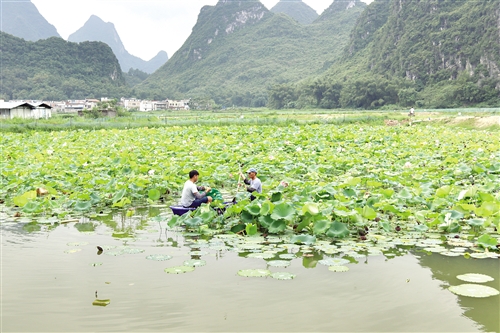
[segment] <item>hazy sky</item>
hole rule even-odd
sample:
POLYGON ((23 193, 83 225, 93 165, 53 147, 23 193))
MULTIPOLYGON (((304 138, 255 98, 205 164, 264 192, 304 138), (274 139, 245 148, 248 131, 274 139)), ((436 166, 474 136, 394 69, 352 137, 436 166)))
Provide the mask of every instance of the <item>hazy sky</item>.
MULTIPOLYGON (((48 22, 55 26, 62 38, 67 39, 70 35, 83 26, 92 14, 100 17, 103 21, 113 23, 124 45, 128 52, 145 60, 149 60, 161 50, 166 51, 171 58, 189 36, 196 21, 201 8, 205 5, 215 5, 219 0, 84 0, 31 0, 48 22)), ((320 15, 334 0, 302 0, 319 13, 320 15)), ((268 9, 272 8, 279 0, 260 0, 268 9)))

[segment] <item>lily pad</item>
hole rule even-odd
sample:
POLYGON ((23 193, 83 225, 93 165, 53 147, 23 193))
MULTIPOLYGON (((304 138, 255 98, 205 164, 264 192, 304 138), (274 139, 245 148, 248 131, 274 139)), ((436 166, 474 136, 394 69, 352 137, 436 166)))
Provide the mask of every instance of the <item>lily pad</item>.
POLYGON ((154 255, 149 255, 145 258, 149 260, 160 261, 164 261, 172 259, 173 257, 169 255, 168 255, 152 254, 154 255))
POLYGON ((281 259, 295 259, 297 256, 295 254, 287 253, 285 254, 280 254, 279 257, 281 259))
POLYGON ((464 284, 456 286, 450 286, 448 289, 452 292, 458 295, 462 296, 471 297, 482 298, 499 295, 500 293, 499 291, 491 287, 482 285, 472 284, 464 284))
POLYGON ((266 259, 270 259, 275 257, 275 254, 271 253, 262 253, 258 252, 260 253, 251 253, 247 255, 247 258, 251 258, 266 259))
POLYGON ((320 260, 317 262, 319 263, 326 266, 341 266, 350 263, 350 261, 346 259, 336 258, 330 258, 326 259, 320 260))
POLYGON ((458 274, 457 279, 468 282, 477 283, 484 283, 494 281, 494 278, 487 275, 474 273, 469 273, 467 274, 459 275, 458 274))
POLYGON ((181 274, 191 272, 195 270, 195 268, 194 267, 186 266, 176 266, 174 267, 166 268, 164 271, 169 274, 181 274))
POLYGON ((276 273, 272 273, 271 276, 272 278, 280 280, 290 280, 295 278, 296 276, 297 275, 286 272, 274 272, 276 273))
POLYGON ((189 255, 194 256, 201 256, 209 254, 209 252, 207 251, 192 251, 188 253, 189 255))
POLYGON ((349 268, 346 266, 329 266, 328 270, 335 272, 345 272, 349 271, 349 268))
POLYGON ((239 270, 237 274, 244 277, 265 277, 271 275, 271 271, 270 271, 266 269, 247 269, 245 270, 239 270))
POLYGON ((273 261, 269 261, 266 263, 270 266, 275 267, 286 267, 290 265, 290 261, 286 260, 274 260, 273 261))
POLYGON ((205 260, 191 259, 183 262, 184 266, 195 267, 199 267, 207 265, 205 260))
POLYGON ((82 251, 81 249, 72 249, 64 251, 65 253, 70 254, 76 253, 82 251))

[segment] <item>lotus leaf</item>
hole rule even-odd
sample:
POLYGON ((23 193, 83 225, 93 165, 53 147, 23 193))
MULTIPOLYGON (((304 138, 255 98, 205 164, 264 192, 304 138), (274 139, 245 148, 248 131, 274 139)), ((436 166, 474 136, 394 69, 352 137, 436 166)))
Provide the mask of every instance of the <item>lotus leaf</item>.
POLYGON ((245 270, 239 270, 237 274, 244 277, 265 277, 271 275, 271 273, 269 270, 265 269, 247 269, 245 270))
POLYGON ((331 225, 326 234, 328 237, 337 238, 343 238, 347 237, 350 233, 348 228, 347 228, 346 224, 343 223, 338 221, 334 221, 331 225))
POLYGON ((95 299, 97 300, 93 301, 92 305, 97 306, 104 306, 102 307, 106 306, 110 304, 110 300, 108 299, 95 299))
POLYGON ((193 251, 189 252, 189 255, 194 256, 201 256, 209 254, 209 252, 205 251, 193 251))
POLYGON ((257 216, 260 215, 261 210, 261 206, 256 202, 254 202, 254 203, 250 205, 245 207, 245 210, 253 216, 257 216))
POLYGON ((498 240, 488 234, 484 234, 478 238, 477 243, 480 246, 486 249, 496 249, 498 242, 498 240))
POLYGON ((145 258, 149 260, 160 261, 164 261, 172 259, 173 257, 169 255, 168 255, 152 254, 154 255, 149 255, 145 258))
POLYGON ((309 244, 307 245, 314 244, 316 240, 316 238, 315 236, 305 235, 294 235, 290 240, 290 242, 294 243, 305 244, 309 244))
POLYGON ((294 254, 287 253, 285 254, 281 254, 278 256, 282 259, 295 259, 297 256, 294 254))
POLYGON ((271 276, 272 278, 280 280, 290 280, 295 278, 296 276, 296 275, 286 272, 274 272, 276 273, 272 273, 271 276))
POLYGON ((207 265, 205 260, 191 259, 189 260, 184 261, 183 265, 186 266, 195 267, 199 267, 207 265))
POLYGON ((166 268, 164 271, 169 274, 181 274, 191 272, 195 270, 195 268, 194 267, 186 266, 176 266, 174 267, 166 268))
POLYGON ((274 260, 273 261, 269 261, 266 263, 270 266, 275 267, 286 267, 290 265, 290 261, 286 260, 274 260))
POLYGON ((319 263, 326 266, 341 266, 350 263, 350 261, 346 259, 336 258, 329 258, 327 259, 319 260, 319 263))
POLYGON ((479 283, 484 283, 494 281, 494 278, 491 277, 487 275, 474 273, 469 273, 467 274, 459 275, 458 274, 457 279, 468 282, 479 283))
POLYGON ((302 208, 302 212, 303 214, 308 213, 314 216, 315 215, 319 214, 319 207, 317 203, 309 202, 308 202, 304 204, 302 208))
POLYGON ((499 291, 491 287, 482 285, 472 284, 464 284, 456 286, 450 286, 448 289, 452 292, 458 295, 463 296, 469 297, 482 298, 499 295, 500 293, 499 291))
POLYGON ((275 234, 283 232, 286 228, 286 222, 283 220, 275 220, 270 224, 268 228, 269 232, 275 234))
POLYGON ((274 207, 273 212, 271 215, 274 221, 279 220, 291 220, 295 214, 295 210, 291 205, 284 203, 280 203, 274 207))

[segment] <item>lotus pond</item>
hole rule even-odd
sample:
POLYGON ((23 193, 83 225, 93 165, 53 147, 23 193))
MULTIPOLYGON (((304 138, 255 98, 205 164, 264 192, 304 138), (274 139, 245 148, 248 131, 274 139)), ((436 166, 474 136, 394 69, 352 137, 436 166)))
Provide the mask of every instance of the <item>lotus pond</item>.
POLYGON ((497 133, 436 126, 393 127, 353 125, 309 125, 273 126, 175 127, 159 129, 8 133, 2 136, 1 187, 2 273, 2 331, 428 331, 499 331, 499 306, 500 140, 497 133), (220 189, 226 200, 236 197, 238 202, 221 212, 221 201, 188 215, 173 217, 167 205, 177 201, 188 171, 194 168, 201 172, 200 183, 220 189), (257 167, 264 186, 264 194, 252 202, 237 186, 239 168, 257 167))

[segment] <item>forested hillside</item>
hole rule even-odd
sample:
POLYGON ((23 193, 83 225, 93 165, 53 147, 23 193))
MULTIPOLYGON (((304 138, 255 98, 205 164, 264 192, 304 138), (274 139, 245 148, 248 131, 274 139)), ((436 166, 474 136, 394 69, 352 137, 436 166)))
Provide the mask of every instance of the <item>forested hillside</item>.
POLYGON ((1 31, 11 34, 17 37, 23 38, 30 41, 36 41, 40 39, 45 39, 51 37, 60 37, 55 27, 48 22, 39 12, 35 5, 29 0, 13 0, 5 1, 1 0, 1 22, 0 27, 1 31))
POLYGON ((2 62, 0 98, 5 100, 16 99, 60 100, 69 99, 99 98, 104 96, 113 97, 121 97, 127 88, 119 63, 109 46, 101 42, 72 43, 56 37, 32 42, 1 32, 0 37, 2 41, 0 48, 2 62))
POLYGON ((341 54, 349 39, 349 33, 366 4, 359 1, 352 1, 356 5, 338 12, 326 19, 310 25, 304 26, 284 14, 273 14, 258 1, 221 1, 215 6, 203 6, 191 35, 180 49, 168 62, 141 84, 135 87, 135 95, 141 97, 157 97, 168 96, 172 98, 211 97, 220 105, 265 106, 268 100, 268 89, 274 84, 296 82, 305 78, 323 73, 341 54))
POLYGON ((298 22, 302 24, 310 24, 319 17, 318 13, 313 9, 301 0, 280 0, 272 9, 271 7, 271 12, 278 14, 278 13, 282 13, 294 19, 298 22))
POLYGON ((426 107, 452 107, 476 105, 496 106, 500 104, 499 92, 500 84, 500 2, 495 0, 473 1, 450 1, 374 0, 363 13, 351 33, 349 44, 345 49, 342 61, 336 64, 324 75, 305 83, 274 87, 270 92, 270 107, 316 106, 332 108, 339 107, 351 107, 370 108, 392 105, 426 107))

